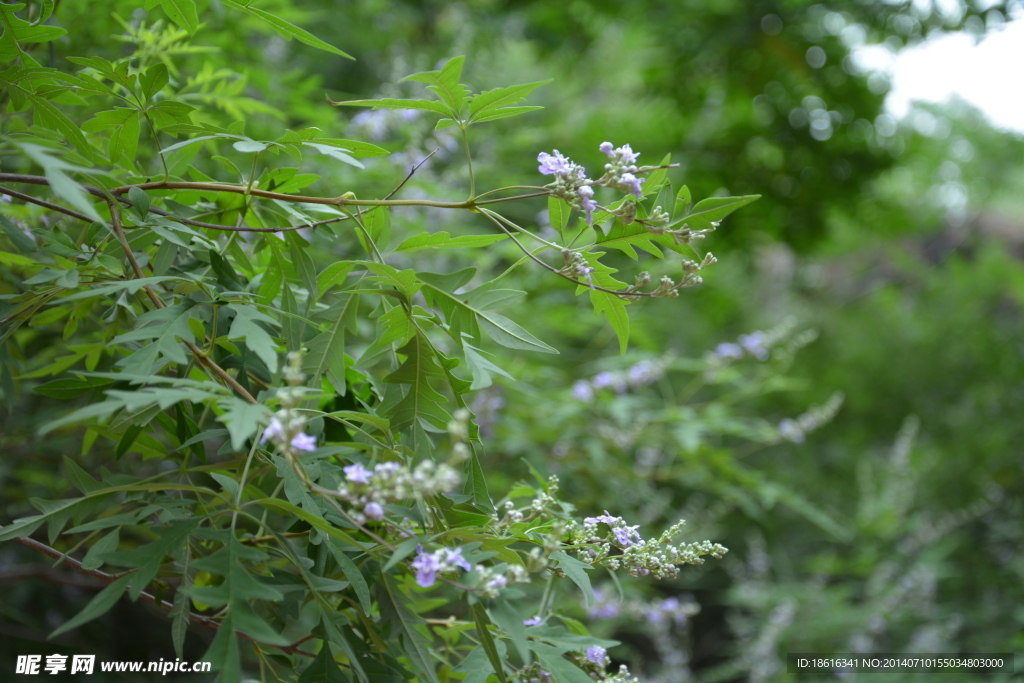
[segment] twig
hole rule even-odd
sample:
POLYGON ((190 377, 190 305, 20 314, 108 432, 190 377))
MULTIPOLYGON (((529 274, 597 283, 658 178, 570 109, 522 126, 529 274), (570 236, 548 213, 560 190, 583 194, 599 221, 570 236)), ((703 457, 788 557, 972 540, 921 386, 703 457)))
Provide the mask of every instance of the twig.
POLYGON ((92 219, 85 215, 70 209, 6 188, 0 186, 0 194, 6 195, 31 203, 41 206, 48 209, 62 213, 86 222, 92 222, 92 219))
POLYGON ((426 157, 412 167, 402 182, 390 193, 384 197, 385 201, 391 199, 412 177, 415 172, 432 157, 435 153, 439 151, 439 147, 432 150, 426 157))

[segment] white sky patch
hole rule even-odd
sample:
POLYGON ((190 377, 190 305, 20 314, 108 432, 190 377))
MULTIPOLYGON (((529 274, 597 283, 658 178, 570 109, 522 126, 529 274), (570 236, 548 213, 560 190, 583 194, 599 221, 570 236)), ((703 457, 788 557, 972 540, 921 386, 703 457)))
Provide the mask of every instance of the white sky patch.
POLYGON ((942 103, 957 95, 982 110, 995 126, 1024 133, 1024 19, 1016 19, 991 32, 978 44, 972 36, 965 33, 944 34, 894 54, 883 46, 863 47, 856 52, 857 62, 865 68, 888 73, 892 80, 892 87, 886 99, 886 109, 896 117, 906 116, 913 100, 942 103))

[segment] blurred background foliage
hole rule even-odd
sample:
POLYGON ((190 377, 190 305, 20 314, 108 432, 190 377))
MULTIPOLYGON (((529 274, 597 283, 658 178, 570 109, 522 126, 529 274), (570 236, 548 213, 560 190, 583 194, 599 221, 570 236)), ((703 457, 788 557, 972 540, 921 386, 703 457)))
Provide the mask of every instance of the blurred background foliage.
MULTIPOLYGON (((36 59, 66 68, 65 53, 122 57, 136 49, 172 63, 181 87, 219 111, 221 126, 245 118, 249 136, 274 138, 286 129, 317 125, 331 136, 370 140, 394 152, 359 172, 307 158, 323 177, 309 193, 381 196, 432 150, 438 150, 402 190, 408 196, 462 199, 468 175, 450 130, 435 133, 426 117, 334 109, 323 100, 420 95, 397 78, 465 53, 467 81, 478 89, 555 77, 529 101, 546 109, 472 137, 478 188, 537 183, 536 154, 555 147, 584 165, 597 163, 599 142, 628 143, 650 164, 669 151, 681 167, 670 176, 698 196, 762 193, 763 200, 729 218, 705 245, 721 259, 702 287, 674 300, 650 300, 633 306, 631 349, 621 357, 612 331, 563 285, 523 266, 506 277, 527 292, 531 332, 562 350, 561 356, 510 355, 501 359, 515 377, 479 392, 474 408, 485 437, 492 493, 529 477, 526 464, 561 477, 564 495, 586 514, 613 513, 655 528, 685 516, 699 538, 711 537, 732 549, 726 560, 686 571, 674 582, 615 585, 597 580, 607 601, 576 615, 626 644, 610 653, 649 681, 784 681, 786 652, 1010 652, 1024 650, 1022 480, 1024 352, 1024 139, 992 127, 968 104, 920 105, 900 121, 884 112, 887 76, 862 69, 853 52, 867 43, 899 49, 938 31, 984 32, 1021 13, 1020 2, 735 2, 724 0, 593 2, 330 0, 265 0, 259 4, 354 55, 357 61, 335 59, 273 34, 211 0, 200 31, 187 48, 159 10, 133 11, 133 2, 60 3, 51 22, 75 29, 36 59), (747 354, 720 367, 712 350, 753 330, 777 331, 768 361, 747 354), (838 391, 846 401, 832 421, 787 440, 777 426, 827 402, 838 391), (657 370, 630 383, 639 362, 657 370)), ((27 497, 60 495, 59 458, 80 445, 33 436, 46 415, 27 392, 0 417, 0 484, 7 520, 25 513, 27 497)), ((42 633, 81 608, 93 591, 54 576, 26 548, 0 548, 3 637, 42 633)), ((113 612, 104 624, 132 623, 132 637, 111 642, 112 632, 99 628, 63 637, 67 645, 128 660, 128 647, 167 656, 166 624, 113 612)), ((470 217, 410 209, 393 228, 479 232, 489 228, 470 217)), ((515 250, 500 246, 474 265, 499 272, 519 260, 515 250)), ((518 205, 509 217, 544 230, 544 205, 518 205)), ((457 255, 416 252, 417 266, 450 267, 457 255)), ((642 269, 622 255, 610 261, 630 276, 642 269)))

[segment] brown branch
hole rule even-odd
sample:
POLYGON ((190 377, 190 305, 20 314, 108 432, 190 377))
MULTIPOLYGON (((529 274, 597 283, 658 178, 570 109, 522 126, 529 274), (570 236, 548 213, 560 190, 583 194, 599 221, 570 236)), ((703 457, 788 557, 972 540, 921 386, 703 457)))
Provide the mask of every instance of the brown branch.
POLYGON ((412 167, 406 176, 396 188, 390 193, 384 197, 385 201, 391 199, 412 177, 416 171, 432 157, 435 153, 439 151, 439 147, 432 150, 426 157, 412 167))
POLYGON ((85 215, 70 209, 6 188, 0 186, 0 194, 8 195, 26 202, 38 205, 48 209, 62 213, 86 222, 91 222, 94 220, 85 215))
MULTIPOLYGON (((84 568, 79 561, 49 546, 28 537, 13 539, 18 542, 45 555, 59 560, 73 569, 100 581, 108 586, 120 577, 97 570, 84 568)), ((303 641, 299 640, 296 644, 285 646, 278 646, 262 643, 243 633, 236 631, 236 635, 242 636, 254 642, 281 650, 289 654, 296 654, 315 659, 315 655, 298 649, 297 645, 303 641)), ((221 626, 220 622, 206 616, 189 611, 188 616, 192 622, 217 630, 221 626)), ((166 600, 159 600, 154 596, 144 591, 140 591, 139 597, 162 609, 169 611, 175 606, 166 600)))

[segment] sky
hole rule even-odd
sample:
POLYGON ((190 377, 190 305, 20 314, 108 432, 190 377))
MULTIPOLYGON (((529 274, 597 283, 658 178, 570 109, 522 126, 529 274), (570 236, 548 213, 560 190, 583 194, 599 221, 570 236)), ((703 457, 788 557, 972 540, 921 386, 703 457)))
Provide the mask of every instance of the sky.
POLYGON ((895 117, 901 117, 909 111, 911 101, 943 102, 955 94, 981 109, 993 124, 1001 128, 1024 133, 1024 19, 1019 18, 989 32, 979 44, 967 33, 945 34, 894 54, 884 47, 865 47, 858 50, 857 59, 861 64, 891 74, 892 88, 887 96, 886 107, 895 117))

